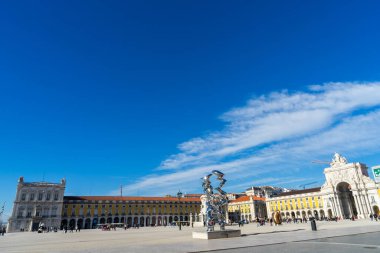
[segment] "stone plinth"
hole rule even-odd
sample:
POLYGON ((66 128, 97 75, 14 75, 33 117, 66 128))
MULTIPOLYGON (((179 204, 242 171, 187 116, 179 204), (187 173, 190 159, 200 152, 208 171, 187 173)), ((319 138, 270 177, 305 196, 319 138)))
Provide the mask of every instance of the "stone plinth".
POLYGON ((194 239, 207 239, 205 240, 216 239, 227 238, 236 237, 240 237, 241 235, 241 230, 224 230, 224 231, 200 232, 193 232, 192 234, 194 239))
POLYGON ((204 227, 204 223, 202 222, 193 222, 193 227, 204 227))

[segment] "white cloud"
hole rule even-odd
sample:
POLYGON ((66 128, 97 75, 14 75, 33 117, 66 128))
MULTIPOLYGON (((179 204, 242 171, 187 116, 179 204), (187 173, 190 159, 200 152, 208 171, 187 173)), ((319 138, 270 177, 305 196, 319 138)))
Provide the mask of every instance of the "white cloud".
POLYGON ((374 83, 333 83, 312 86, 305 92, 290 93, 285 91, 262 96, 249 100, 245 106, 233 109, 222 115, 221 119, 226 122, 226 126, 223 130, 215 132, 204 137, 195 138, 179 145, 180 153, 173 155, 163 162, 160 167, 159 175, 152 175, 126 187, 125 191, 132 193, 142 189, 146 192, 157 193, 153 189, 160 187, 170 189, 185 185, 190 191, 201 184, 196 179, 213 169, 223 170, 231 181, 240 178, 244 179, 262 177, 271 178, 270 173, 285 175, 299 170, 300 165, 314 159, 318 159, 322 156, 329 156, 335 151, 346 153, 364 153, 379 147, 380 137, 377 130, 380 123, 380 111, 376 109, 380 104, 380 83, 374 83))

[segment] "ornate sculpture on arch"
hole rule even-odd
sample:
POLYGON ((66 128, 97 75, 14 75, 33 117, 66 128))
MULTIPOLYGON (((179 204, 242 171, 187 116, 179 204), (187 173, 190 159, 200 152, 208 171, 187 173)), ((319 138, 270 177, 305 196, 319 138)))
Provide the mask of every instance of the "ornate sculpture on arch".
POLYGON ((333 167, 335 167, 343 165, 348 163, 347 159, 338 153, 335 152, 334 156, 331 163, 329 164, 333 167))

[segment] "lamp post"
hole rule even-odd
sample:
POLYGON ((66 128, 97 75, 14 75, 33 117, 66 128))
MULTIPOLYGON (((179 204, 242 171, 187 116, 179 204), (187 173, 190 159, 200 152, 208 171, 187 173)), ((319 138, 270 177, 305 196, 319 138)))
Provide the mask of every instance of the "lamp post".
MULTIPOLYGON (((179 190, 178 194, 177 192, 177 196, 179 203, 179 210, 180 210, 180 200, 181 200, 182 196, 183 195, 181 191, 179 190)), ((181 230, 181 221, 180 217, 181 215, 181 211, 180 211, 179 212, 179 230, 181 230)))

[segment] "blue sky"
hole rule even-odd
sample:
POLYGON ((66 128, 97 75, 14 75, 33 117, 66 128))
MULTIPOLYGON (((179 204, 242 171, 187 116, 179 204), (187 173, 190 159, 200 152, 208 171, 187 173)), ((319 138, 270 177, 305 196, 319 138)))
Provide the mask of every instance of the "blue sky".
POLYGON ((58 181, 65 176, 68 183, 66 193, 73 195, 114 195, 122 184, 126 195, 152 195, 173 194, 180 189, 185 192, 201 192, 199 177, 209 170, 216 168, 225 171, 227 180, 226 189, 230 191, 242 191, 251 185, 281 185, 292 188, 314 180, 323 183, 323 164, 311 164, 312 160, 330 160, 335 151, 340 152, 351 161, 360 161, 372 166, 380 163, 378 126, 380 122, 380 66, 379 2, 375 1, 111 1, 11 1, 0 3, 0 164, 2 189, 0 201, 7 201, 6 210, 10 212, 18 177, 23 175, 27 181, 58 181))

